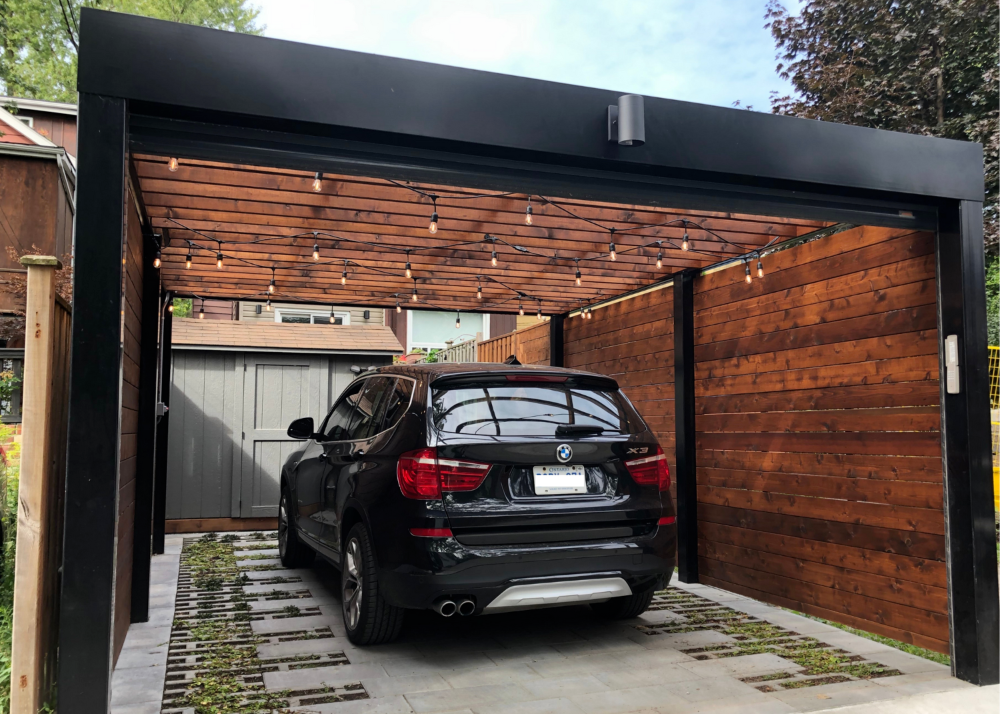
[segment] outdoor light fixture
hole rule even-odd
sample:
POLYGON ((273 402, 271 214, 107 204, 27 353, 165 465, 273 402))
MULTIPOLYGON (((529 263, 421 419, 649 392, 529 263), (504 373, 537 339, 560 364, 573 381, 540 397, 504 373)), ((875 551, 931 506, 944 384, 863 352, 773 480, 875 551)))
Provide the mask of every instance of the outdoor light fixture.
POLYGON ((316 172, 314 178, 312 182, 312 190, 315 192, 320 192, 322 188, 322 179, 323 175, 322 172, 316 172))
POLYGON ((329 316, 329 320, 330 324, 335 324, 336 316, 335 318, 334 309, 331 305, 330 315, 329 316))
POLYGON ((757 268, 757 272, 758 278, 763 278, 764 276, 764 272, 763 268, 762 263, 759 256, 758 257, 757 268))
POLYGON ((414 281, 414 285, 412 293, 411 300, 412 302, 416 302, 418 301, 417 290, 415 282, 414 281))
POLYGON ((455 328, 459 330, 461 326, 460 313, 456 312, 456 317, 455 328))
POLYGON ((745 261, 745 280, 749 285, 752 281, 752 276, 751 276, 749 260, 745 261))
POLYGON ((406 278, 412 278, 411 264, 410 263, 408 258, 406 263, 405 270, 405 274, 406 278))
POLYGON ((523 304, 522 304, 519 299, 519 315, 523 316, 524 315, 524 311, 523 304))
POLYGON ((493 267, 497 267, 498 263, 497 253, 495 249, 495 247, 492 252, 491 262, 493 267))
POLYGON ((656 266, 658 269, 662 268, 663 260, 662 252, 662 248, 658 248, 658 250, 656 262, 656 266))
POLYGON ((272 309, 271 303, 269 297, 266 302, 265 309, 266 311, 270 312, 272 309))
POLYGON ((395 309, 397 314, 400 314, 402 311, 398 299, 396 301, 395 309))
POLYGON ((153 268, 160 268, 161 264, 161 250, 157 249, 153 263, 153 268))
POLYGON ((608 105, 608 141, 616 143, 622 146, 642 146, 645 142, 644 107, 644 100, 641 95, 630 94, 620 96, 617 105, 608 105))
POLYGON ((179 163, 177 158, 171 157, 168 162, 167 167, 170 172, 176 172, 178 169, 179 163))
POLYGON ((319 248, 318 243, 314 243, 314 245, 312 255, 314 261, 318 261, 320 257, 319 248))
POLYGON ((223 267, 223 255, 221 251, 217 253, 217 269, 222 269, 223 267))
POLYGON ((582 285, 582 278, 581 271, 577 268, 575 276, 575 280, 576 284, 578 287, 582 285))
POLYGON ((532 225, 532 207, 530 203, 530 198, 529 196, 527 208, 526 206, 525 223, 527 225, 532 225))
POLYGON ((193 257, 191 252, 190 248, 186 256, 186 269, 190 269, 192 266, 193 257))
POLYGON ((167 310, 169 311, 167 312, 173 313, 174 311, 174 305, 172 301, 168 304, 167 310))
POLYGON ((436 210, 436 198, 432 199, 433 203, 433 209, 430 220, 429 229, 430 234, 436 234, 438 229, 438 214, 436 210))
POLYGON ((612 239, 609 245, 610 257, 611 260, 614 261, 616 260, 616 249, 615 244, 612 239))
POLYGON ((537 312, 537 320, 540 321, 543 319, 542 311, 540 305, 537 312))
POLYGON ((477 299, 482 300, 482 290, 481 283, 477 285, 477 299))
POLYGON ((204 302, 203 300, 199 311, 199 313, 198 318, 202 320, 205 318, 204 306, 204 302))
POLYGON ((585 311, 585 315, 586 319, 592 319, 592 312, 591 308, 588 307, 585 311))
POLYGON ((273 275, 268 286, 268 292, 272 295, 275 291, 275 279, 273 275))
POLYGON ((345 265, 342 273, 341 282, 342 286, 346 285, 347 281, 347 262, 345 259, 345 265))
POLYGON ((683 251, 690 251, 690 243, 687 231, 686 232, 686 228, 683 237, 681 247, 683 251))

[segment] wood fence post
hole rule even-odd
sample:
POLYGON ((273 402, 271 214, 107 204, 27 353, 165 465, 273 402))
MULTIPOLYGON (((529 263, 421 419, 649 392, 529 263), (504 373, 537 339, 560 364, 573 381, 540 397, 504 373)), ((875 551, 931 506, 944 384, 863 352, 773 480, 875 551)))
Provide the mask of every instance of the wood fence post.
POLYGON ((55 563, 47 563, 52 489, 50 482, 58 465, 51 462, 51 426, 54 408, 54 363, 56 291, 55 272, 63 266, 54 256, 24 256, 20 262, 27 267, 27 290, 25 356, 23 376, 22 447, 18 498, 11 673, 11 714, 36 714, 45 702, 46 626, 51 618, 44 608, 52 603, 45 593, 47 578, 46 567, 56 567, 55 563))

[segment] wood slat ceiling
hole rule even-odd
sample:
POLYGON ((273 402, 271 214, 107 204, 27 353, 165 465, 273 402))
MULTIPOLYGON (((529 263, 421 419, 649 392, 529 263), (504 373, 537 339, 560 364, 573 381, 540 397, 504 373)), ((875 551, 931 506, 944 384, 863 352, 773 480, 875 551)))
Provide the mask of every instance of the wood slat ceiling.
POLYGON ((313 173, 193 160, 182 161, 175 173, 168 170, 166 157, 139 155, 133 157, 144 205, 154 228, 164 235, 161 272, 164 288, 179 294, 215 298, 263 299, 274 270, 276 289, 273 300, 392 308, 398 298, 403 307, 470 311, 517 312, 520 301, 529 312, 559 313, 647 285, 685 267, 702 267, 764 245, 773 239, 786 240, 828 225, 820 222, 703 211, 686 211, 545 197, 580 217, 575 217, 537 196, 532 196, 533 224, 525 225, 526 194, 469 198, 484 192, 425 184, 405 184, 438 196, 439 231, 432 235, 428 229, 432 205, 430 198, 382 179, 326 174, 319 192, 312 191, 313 173), (636 228, 683 218, 692 221, 687 230, 695 250, 684 252, 679 247, 685 228, 681 225, 636 228), (485 233, 543 256, 498 244, 499 266, 491 266, 492 245, 482 240, 485 233), (409 255, 418 294, 418 303, 409 301, 415 283, 403 275, 407 256, 398 249, 422 249, 409 255), (607 258, 610 232, 583 219, 616 229, 617 261, 607 258), (663 268, 656 268, 657 246, 628 251, 659 239, 677 244, 662 244, 663 268), (224 268, 216 269, 216 241, 222 241, 224 268), (320 261, 313 261, 313 231, 319 232, 320 261), (699 229, 700 225, 745 248, 734 247, 699 229), (583 285, 575 286, 576 258, 580 259, 583 285), (194 243, 192 268, 184 267, 190 241, 194 243), (345 260, 349 261, 347 285, 340 285, 345 260), (476 299, 477 285, 482 284, 483 300, 476 299))

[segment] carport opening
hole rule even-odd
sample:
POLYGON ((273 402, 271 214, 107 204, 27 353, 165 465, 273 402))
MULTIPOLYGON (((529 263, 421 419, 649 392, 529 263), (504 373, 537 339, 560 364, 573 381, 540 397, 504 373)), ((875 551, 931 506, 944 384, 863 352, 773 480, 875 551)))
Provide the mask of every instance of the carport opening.
POLYGON ((514 180, 500 190, 413 182, 403 174, 389 178, 215 162, 138 153, 132 157, 137 199, 158 242, 162 290, 197 300, 260 300, 424 311, 522 313, 553 319, 520 354, 523 362, 554 363, 613 376, 657 434, 669 459, 680 516, 697 536, 686 543, 687 578, 942 652, 949 644, 940 434, 935 237, 926 231, 612 202, 520 191, 514 180), (680 469, 675 457, 676 325, 691 329, 690 373, 695 445, 680 469))

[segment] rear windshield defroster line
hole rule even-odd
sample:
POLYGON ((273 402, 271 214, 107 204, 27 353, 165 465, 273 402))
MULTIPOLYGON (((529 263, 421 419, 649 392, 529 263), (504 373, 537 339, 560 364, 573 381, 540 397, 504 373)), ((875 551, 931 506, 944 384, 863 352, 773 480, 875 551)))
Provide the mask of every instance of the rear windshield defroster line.
POLYGON ((628 433, 629 425, 620 394, 616 391, 566 385, 562 383, 511 383, 504 381, 449 384, 432 391, 432 417, 434 426, 439 432, 472 435, 555 437, 557 427, 564 425, 580 425, 600 427, 604 434, 628 433))

